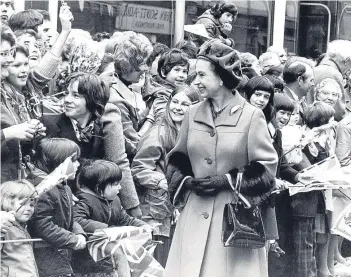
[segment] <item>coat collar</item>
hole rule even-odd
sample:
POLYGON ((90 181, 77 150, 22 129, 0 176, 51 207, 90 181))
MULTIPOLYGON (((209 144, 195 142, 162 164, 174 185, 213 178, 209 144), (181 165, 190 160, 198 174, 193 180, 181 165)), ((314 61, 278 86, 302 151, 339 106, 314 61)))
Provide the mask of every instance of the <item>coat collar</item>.
MULTIPOLYGON (((136 99, 134 92, 127 87, 122 81, 118 81, 117 84, 114 84, 111 89, 111 92, 115 91, 124 99, 134 108, 137 108, 136 99)), ((113 96, 113 94, 111 94, 110 98, 110 102, 112 102, 114 101, 113 96)))
POLYGON ((76 136, 75 131, 73 127, 72 123, 69 117, 67 117, 63 112, 60 116, 59 120, 57 122, 57 126, 59 130, 59 134, 61 136, 59 137, 66 138, 75 142, 78 143, 78 140, 76 136))
POLYGON ((241 116, 244 107, 247 101, 240 95, 238 91, 235 91, 234 97, 229 105, 221 115, 216 120, 216 122, 213 121, 210 104, 209 100, 205 99, 199 106, 194 117, 194 121, 205 124, 214 129, 215 127, 222 126, 236 126, 241 116))

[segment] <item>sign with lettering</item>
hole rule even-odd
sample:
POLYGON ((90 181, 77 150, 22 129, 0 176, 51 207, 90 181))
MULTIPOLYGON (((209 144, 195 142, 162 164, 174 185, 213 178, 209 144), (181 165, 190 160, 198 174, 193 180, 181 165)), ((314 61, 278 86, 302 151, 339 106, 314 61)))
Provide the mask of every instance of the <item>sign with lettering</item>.
POLYGON ((115 28, 123 30, 129 30, 139 32, 166 34, 171 34, 173 22, 173 14, 171 9, 142 5, 133 4, 127 3, 121 3, 118 7, 117 12, 116 23, 115 28))

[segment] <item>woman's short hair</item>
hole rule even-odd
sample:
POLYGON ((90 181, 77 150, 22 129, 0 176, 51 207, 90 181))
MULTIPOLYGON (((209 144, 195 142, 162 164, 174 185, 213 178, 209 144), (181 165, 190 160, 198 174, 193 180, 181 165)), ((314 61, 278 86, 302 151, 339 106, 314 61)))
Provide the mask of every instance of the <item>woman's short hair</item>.
POLYGON ((245 53, 240 53, 241 65, 242 68, 246 67, 250 67, 256 62, 258 62, 258 58, 254 55, 248 52, 243 52, 245 53))
POLYGON ((110 161, 104 160, 83 160, 82 163, 79 174, 78 173, 77 180, 78 184, 83 187, 86 187, 98 194, 102 194, 107 186, 113 184, 117 184, 122 178, 122 171, 119 166, 115 163, 110 161))
POLYGON ((4 211, 10 212, 11 211, 15 211, 16 207, 15 209, 16 202, 26 199, 32 198, 33 200, 36 196, 35 189, 33 185, 28 181, 24 179, 20 180, 12 181, 8 181, 1 184, 0 189, 0 196, 1 210, 4 211))
POLYGON ((51 173, 55 169, 67 158, 72 155, 76 153, 74 160, 76 160, 80 158, 81 151, 79 146, 75 142, 65 138, 44 138, 35 142, 33 149, 33 159, 36 166, 41 170, 47 173, 51 173))
POLYGON ((253 95, 255 91, 260 90, 270 93, 269 101, 267 105, 263 110, 263 112, 266 118, 266 121, 269 122, 273 119, 275 113, 274 112, 274 87, 272 83, 267 77, 263 76, 258 76, 250 78, 244 88, 244 90, 247 99, 250 103, 250 99, 252 95, 253 95))
POLYGON ((7 25, 3 24, 0 24, 0 28, 1 42, 6 41, 11 45, 11 47, 15 45, 16 43, 16 39, 14 34, 11 29, 7 25))
POLYGON ((265 74, 270 70, 272 71, 273 70, 280 72, 283 70, 279 57, 276 53, 270 52, 264 52, 259 58, 259 64, 262 70, 262 73, 265 74))
POLYGON ((21 53, 25 55, 27 57, 29 57, 29 51, 27 47, 23 45, 17 44, 16 44, 14 57, 16 57, 17 53, 21 53))
POLYGON ((26 10, 15 13, 11 16, 8 22, 10 28, 14 31, 25 29, 31 29, 38 33, 38 26, 42 24, 44 19, 43 15, 39 12, 37 10, 29 9, 30 10, 26 10))
POLYGON ((308 106, 305 110, 303 115, 304 121, 307 127, 311 129, 315 127, 319 127, 328 123, 333 116, 335 115, 335 111, 334 108, 327 104, 323 102, 319 101, 315 101, 312 105, 308 106))
POLYGON ((237 7, 233 4, 231 4, 223 2, 219 2, 213 6, 210 11, 210 12, 216 19, 220 18, 223 13, 228 12, 234 16, 236 16, 238 13, 237 7))
POLYGON ((78 81, 78 93, 84 97, 86 101, 86 106, 88 110, 92 114, 95 119, 101 117, 105 111, 105 107, 110 97, 110 93, 108 85, 100 79, 97 75, 89 73, 73 73, 67 77, 66 82, 68 85, 75 81, 78 81))
POLYGON ((158 68, 157 70, 160 77, 165 78, 166 75, 171 71, 173 67, 178 66, 187 66, 188 70, 190 65, 188 56, 183 51, 174 48, 169 51, 164 53, 160 58, 158 62, 158 68))
POLYGON ((274 105, 275 111, 284 110, 282 111, 287 111, 293 113, 295 109, 295 107, 294 103, 290 97, 283 93, 275 93, 274 96, 274 105))
POLYGON ((110 64, 115 62, 114 56, 112 54, 108 53, 106 53, 102 59, 101 62, 101 64, 97 72, 97 74, 99 74, 103 73, 107 66, 110 64))
POLYGON ((338 98, 339 100, 342 96, 342 92, 340 86, 336 80, 331 78, 326 78, 316 85, 315 90, 314 99, 317 100, 317 97, 320 92, 323 91, 324 87, 330 84, 334 85, 337 90, 338 94, 338 98))
POLYGON ((128 74, 134 71, 139 71, 140 65, 145 64, 153 49, 152 45, 146 36, 131 31, 127 31, 122 33, 115 37, 112 37, 106 45, 105 52, 113 54, 115 58, 115 68, 118 75, 120 76, 128 74))

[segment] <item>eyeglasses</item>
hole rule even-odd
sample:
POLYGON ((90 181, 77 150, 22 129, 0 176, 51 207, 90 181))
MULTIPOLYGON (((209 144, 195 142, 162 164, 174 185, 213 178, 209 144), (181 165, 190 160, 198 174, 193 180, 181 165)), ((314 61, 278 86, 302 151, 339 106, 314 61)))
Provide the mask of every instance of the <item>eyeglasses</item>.
POLYGON ((16 55, 15 54, 15 48, 11 48, 10 50, 2 51, 0 52, 0 56, 3 57, 7 57, 16 55))

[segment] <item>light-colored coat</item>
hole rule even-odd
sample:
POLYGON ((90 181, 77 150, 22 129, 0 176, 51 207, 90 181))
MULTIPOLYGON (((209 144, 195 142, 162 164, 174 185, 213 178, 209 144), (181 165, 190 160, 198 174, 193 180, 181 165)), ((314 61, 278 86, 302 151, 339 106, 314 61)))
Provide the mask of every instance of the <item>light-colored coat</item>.
MULTIPOLYGON (((277 155, 273 147, 263 112, 247 103, 237 91, 232 102, 214 122, 211 113, 210 105, 208 99, 191 107, 182 124, 179 140, 172 152, 181 152, 189 157, 195 177, 202 177, 225 174, 234 168, 239 168, 252 161, 258 161, 263 164, 275 175, 277 160, 277 155)), ((232 201, 232 193, 228 190, 220 192, 216 197, 200 197, 192 192, 187 192, 187 199, 176 228, 164 276, 170 277, 230 277, 235 276, 264 277, 268 276, 267 264, 265 248, 255 250, 229 247, 223 247, 221 236, 224 205, 232 201)))

